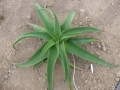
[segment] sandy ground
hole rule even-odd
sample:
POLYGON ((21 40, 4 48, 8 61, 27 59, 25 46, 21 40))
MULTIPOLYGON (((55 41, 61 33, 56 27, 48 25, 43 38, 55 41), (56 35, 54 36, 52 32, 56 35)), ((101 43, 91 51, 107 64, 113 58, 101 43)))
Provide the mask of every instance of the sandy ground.
MULTIPOLYGON (((73 22, 72 26, 92 26, 101 29, 103 32, 99 34, 93 33, 84 34, 84 36, 89 37, 95 37, 100 39, 100 41, 96 43, 92 43, 85 46, 83 47, 95 54, 99 56, 109 62, 117 65, 120 64, 120 9, 120 0, 0 0, 0 13, 2 17, 2 19, 0 16, 0 90, 47 90, 46 71, 46 64, 42 64, 35 72, 32 68, 33 67, 23 68, 17 67, 12 65, 5 61, 4 61, 3 57, 5 57, 12 61, 20 62, 28 60, 28 59, 37 49, 42 43, 41 39, 31 38, 22 40, 21 42, 17 44, 17 46, 18 50, 16 52, 12 47, 12 45, 17 38, 22 34, 26 32, 33 31, 27 25, 28 21, 30 23, 34 23, 40 25, 42 25, 37 14, 35 10, 35 4, 38 3, 42 5, 43 7, 47 7, 57 14, 57 15, 59 19, 62 23, 70 11, 71 12, 73 10, 77 10, 77 12, 73 22)), ((105 67, 97 64, 93 64, 94 66, 94 74, 91 73, 90 68, 90 63, 81 59, 77 57, 75 58, 76 60, 77 66, 86 69, 83 71, 76 71, 76 76, 75 78, 76 84, 79 90, 114 90, 120 77, 120 67, 114 68, 105 67)), ((57 62, 55 69, 54 85, 53 90, 69 90, 68 84, 64 82, 64 76, 63 71, 59 62, 57 62)))

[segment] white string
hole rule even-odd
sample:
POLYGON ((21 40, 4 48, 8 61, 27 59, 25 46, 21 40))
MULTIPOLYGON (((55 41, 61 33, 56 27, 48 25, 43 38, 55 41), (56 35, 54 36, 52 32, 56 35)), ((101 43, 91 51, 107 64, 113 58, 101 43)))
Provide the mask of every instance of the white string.
POLYGON ((75 83, 75 59, 73 53, 72 56, 74 62, 74 66, 73 77, 73 82, 75 89, 75 90, 79 90, 78 89, 75 83))

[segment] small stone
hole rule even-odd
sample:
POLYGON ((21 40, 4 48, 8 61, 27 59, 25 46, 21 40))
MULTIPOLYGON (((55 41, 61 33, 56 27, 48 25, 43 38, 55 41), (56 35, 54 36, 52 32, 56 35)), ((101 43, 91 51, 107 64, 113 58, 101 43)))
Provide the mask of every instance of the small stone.
POLYGON ((87 21, 90 22, 91 22, 91 19, 88 18, 87 21))
POLYGON ((102 41, 101 45, 104 46, 105 46, 105 43, 102 41))
POLYGON ((103 50, 104 51, 106 51, 106 47, 104 45, 103 50))
POLYGON ((12 71, 12 75, 13 74, 16 72, 12 71))
POLYGON ((120 71, 115 74, 117 75, 115 76, 120 77, 120 71))
POLYGON ((79 22, 79 26, 82 26, 84 24, 81 22, 79 22))
POLYGON ((90 82, 87 80, 85 80, 85 84, 88 84, 90 82))
POLYGON ((119 81, 119 78, 115 78, 116 81, 119 81))
POLYGON ((7 47, 10 47, 10 44, 7 44, 7 47))
POLYGON ((97 44, 97 47, 100 48, 101 48, 101 45, 97 44))
POLYGON ((47 6, 52 7, 54 3, 53 2, 49 2, 47 6))
POLYGON ((8 73, 11 73, 13 71, 8 71, 8 73))
POLYGON ((29 20, 32 19, 30 15, 27 16, 27 17, 29 20))
POLYGON ((80 12, 85 12, 85 10, 81 9, 80 8, 80 12))
POLYGON ((93 45, 93 42, 89 43, 92 45, 93 45))
POLYGON ((105 52, 109 54, 110 52, 111 51, 107 51, 105 52))
POLYGON ((104 42, 101 43, 102 47, 102 50, 105 51, 107 50, 104 42))
POLYGON ((90 23, 87 25, 92 27, 93 26, 92 23, 90 23))

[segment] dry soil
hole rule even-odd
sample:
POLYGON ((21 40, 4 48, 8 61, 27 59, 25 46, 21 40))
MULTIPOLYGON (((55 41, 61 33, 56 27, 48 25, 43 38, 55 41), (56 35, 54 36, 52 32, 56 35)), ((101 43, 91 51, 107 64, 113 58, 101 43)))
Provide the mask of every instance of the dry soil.
MULTIPOLYGON (((19 49, 16 52, 12 47, 12 45, 17 38, 22 34, 26 32, 32 31, 32 29, 27 26, 27 23, 34 23, 39 25, 43 25, 42 24, 35 10, 35 4, 38 3, 42 5, 44 7, 46 7, 50 9, 57 14, 58 17, 60 21, 60 23, 63 22, 67 15, 73 10, 77 10, 74 20, 72 24, 73 27, 80 26, 90 26, 98 28, 102 30, 103 32, 98 34, 96 33, 91 34, 91 33, 84 34, 83 36, 90 37, 95 37, 100 39, 100 41, 95 43, 93 43, 89 44, 83 47, 87 49, 87 50, 97 55, 103 59, 109 62, 117 65, 120 64, 120 0, 0 0, 0 90, 47 90, 46 71, 46 64, 42 64, 35 72, 32 68, 33 67, 23 68, 17 67, 5 61, 3 57, 5 57, 10 60, 13 61, 20 62, 28 60, 28 59, 37 49, 43 42, 42 40, 34 38, 25 39, 20 42, 15 46, 19 49)), ((78 67, 84 68, 84 70, 82 71, 78 71, 77 69, 75 78, 76 84, 79 90, 114 90, 119 80, 120 76, 120 67, 115 68, 111 68, 96 64, 93 64, 94 68, 94 73, 92 74, 90 70, 90 64, 92 63, 83 60, 77 57, 75 57, 76 61, 78 67)), ((53 90, 69 90, 68 84, 64 82, 64 75, 63 71, 59 62, 57 62, 55 69, 54 85, 53 90)), ((73 69, 70 70, 73 71, 73 69)))

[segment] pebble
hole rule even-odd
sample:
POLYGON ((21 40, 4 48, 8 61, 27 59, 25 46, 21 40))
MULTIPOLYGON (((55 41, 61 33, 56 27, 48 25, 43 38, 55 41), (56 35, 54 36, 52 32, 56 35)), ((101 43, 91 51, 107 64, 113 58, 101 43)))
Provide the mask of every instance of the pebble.
POLYGON ((20 28, 22 28, 22 25, 19 25, 21 26, 17 26, 20 28))
POLYGON ((5 46, 9 47, 12 45, 8 44, 5 46))
POLYGON ((83 17, 84 17, 85 11, 86 10, 80 9, 80 16, 83 17))
POLYGON ((29 20, 32 19, 30 15, 27 16, 27 17, 29 20))
POLYGON ((54 3, 53 2, 49 2, 47 5, 47 6, 52 7, 54 3))
POLYGON ((93 45, 93 42, 89 43, 92 45, 93 45))
POLYGON ((107 51, 105 52, 109 54, 110 52, 111 51, 107 51))
POLYGON ((8 71, 10 73, 13 71, 8 71))
POLYGON ((80 8, 80 12, 85 12, 85 10, 81 9, 80 8))
POLYGON ((105 51, 106 51, 106 47, 104 42, 101 43, 102 47, 102 50, 105 51))
POLYGON ((90 22, 91 22, 91 19, 88 18, 87 21, 90 22))
POLYGON ((115 78, 115 79, 118 83, 119 79, 119 78, 115 78))
POLYGON ((13 74, 16 72, 12 71, 12 75, 13 74))
POLYGON ((87 24, 92 27, 93 26, 92 23, 87 24))
POLYGON ((97 44, 97 47, 100 48, 101 48, 101 45, 97 44))
POLYGON ((81 26, 84 24, 81 22, 80 21, 78 25, 81 26))
POLYGON ((120 72, 119 70, 116 74, 117 77, 120 77, 120 72))

